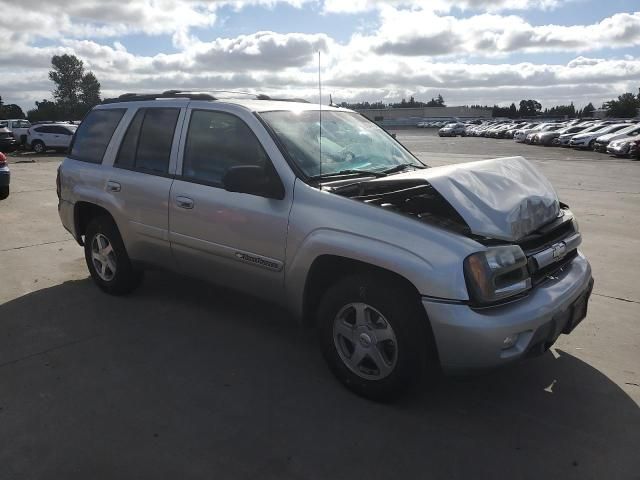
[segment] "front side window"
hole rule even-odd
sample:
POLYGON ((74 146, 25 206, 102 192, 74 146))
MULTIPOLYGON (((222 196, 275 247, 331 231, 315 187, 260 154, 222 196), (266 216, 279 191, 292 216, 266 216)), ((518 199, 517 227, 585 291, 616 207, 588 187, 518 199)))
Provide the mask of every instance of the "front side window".
POLYGON ((268 163, 268 158, 258 140, 246 123, 236 116, 222 112, 198 110, 192 112, 189 124, 184 152, 182 175, 185 179, 189 179, 220 187, 223 177, 231 166, 250 165, 266 167, 268 163))
POLYGON ((132 169, 153 174, 168 174, 168 169, 175 128, 180 111, 178 108, 147 108, 138 110, 127 130, 114 165, 123 168, 132 169))
POLYGON ((402 165, 411 165, 421 169, 424 165, 388 135, 383 129, 358 114, 349 112, 322 111, 322 123, 320 127, 320 111, 282 111, 262 112, 261 116, 280 139, 290 157, 308 177, 335 173, 348 170, 384 171, 402 165))
POLYGON ((77 129, 70 156, 71 158, 97 164, 102 163, 103 158, 107 147, 110 142, 114 132, 127 109, 98 109, 90 112, 77 129))

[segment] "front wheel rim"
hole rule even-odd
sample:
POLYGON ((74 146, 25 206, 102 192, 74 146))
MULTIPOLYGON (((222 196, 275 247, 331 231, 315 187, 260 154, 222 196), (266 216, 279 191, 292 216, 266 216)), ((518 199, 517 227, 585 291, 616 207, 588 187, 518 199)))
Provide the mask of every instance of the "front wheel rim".
POLYGON ((381 380, 392 373, 397 363, 398 357, 398 344, 394 330, 386 318, 375 308, 365 303, 358 302, 348 304, 341 308, 335 317, 333 324, 333 337, 335 347, 341 360, 347 368, 361 378, 368 380, 381 380))
POLYGON ((99 233, 93 237, 91 244, 91 260, 97 275, 104 281, 107 282, 111 281, 115 277, 117 269, 117 259, 111 243, 107 237, 99 233))

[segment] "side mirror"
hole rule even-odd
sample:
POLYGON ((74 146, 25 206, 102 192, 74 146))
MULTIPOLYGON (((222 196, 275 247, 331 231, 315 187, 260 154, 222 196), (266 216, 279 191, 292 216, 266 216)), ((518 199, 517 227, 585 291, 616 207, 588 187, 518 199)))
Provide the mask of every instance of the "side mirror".
POLYGON ((396 139, 397 134, 395 133, 391 133, 391 137, 395 139, 396 139))
POLYGON ((255 165, 242 165, 230 167, 225 174, 222 180, 225 190, 232 192, 244 193, 276 199, 284 199, 284 187, 273 170, 255 165))

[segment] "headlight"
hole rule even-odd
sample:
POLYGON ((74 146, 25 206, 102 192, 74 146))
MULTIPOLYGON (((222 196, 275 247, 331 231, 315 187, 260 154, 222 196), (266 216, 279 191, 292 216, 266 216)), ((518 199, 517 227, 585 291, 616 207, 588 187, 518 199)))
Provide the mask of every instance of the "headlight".
POLYGON ((464 262, 464 273, 470 298, 477 303, 484 304, 495 302, 523 292, 531 288, 531 281, 527 267, 527 259, 520 246, 512 245, 510 246, 490 247, 485 251, 476 253, 467 257, 464 262))

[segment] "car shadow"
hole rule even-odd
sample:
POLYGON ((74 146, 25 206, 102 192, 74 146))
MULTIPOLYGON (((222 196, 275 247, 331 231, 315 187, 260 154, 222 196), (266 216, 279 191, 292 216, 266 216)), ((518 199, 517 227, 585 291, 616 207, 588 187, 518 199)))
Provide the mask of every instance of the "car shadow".
POLYGON ((285 311, 265 302, 175 275, 151 273, 139 291, 128 297, 111 297, 99 291, 89 280, 73 281, 22 296, 0 306, 0 478, 254 478, 258 479, 425 478, 472 479, 517 478, 639 478, 640 412, 636 403, 608 377, 564 350, 480 376, 442 379, 391 405, 377 404, 348 393, 329 373, 315 344, 314 332, 298 327, 285 311))

